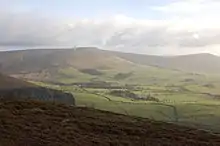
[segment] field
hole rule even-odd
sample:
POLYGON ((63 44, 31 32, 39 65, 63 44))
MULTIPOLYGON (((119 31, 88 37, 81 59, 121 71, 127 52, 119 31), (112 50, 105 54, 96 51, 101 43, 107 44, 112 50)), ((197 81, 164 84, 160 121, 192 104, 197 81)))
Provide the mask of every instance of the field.
POLYGON ((209 130, 220 131, 220 126, 217 124, 220 119, 220 77, 216 75, 201 74, 187 73, 179 71, 162 69, 161 68, 141 66, 130 68, 125 68, 114 70, 102 71, 103 74, 98 76, 90 75, 83 73, 79 73, 79 71, 69 69, 60 71, 63 73, 56 80, 63 84, 59 84, 40 82, 33 82, 39 85, 57 89, 72 93, 76 99, 77 106, 81 106, 104 110, 129 115, 153 119, 156 120, 169 122, 186 125, 209 130), (145 97, 150 96, 158 100, 156 101, 141 99, 135 99, 108 94, 115 90, 129 91, 139 96, 145 97), (97 87, 82 87, 72 83, 80 83, 78 82, 97 83, 97 87), (113 86, 117 86, 114 89, 104 88, 99 82, 109 83, 113 86), (115 79, 116 75, 122 78, 120 79, 115 79), (76 77, 71 78, 71 75, 76 77))

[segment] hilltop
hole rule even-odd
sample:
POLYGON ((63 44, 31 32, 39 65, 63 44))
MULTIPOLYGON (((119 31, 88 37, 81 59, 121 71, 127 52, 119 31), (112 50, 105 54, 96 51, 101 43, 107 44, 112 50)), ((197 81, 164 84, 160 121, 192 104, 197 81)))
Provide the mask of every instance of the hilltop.
POLYGON ((81 146, 85 145, 86 146, 98 145, 103 146, 116 145, 121 146, 127 145, 131 146, 136 145, 146 145, 163 146, 167 145, 172 146, 197 146, 220 145, 219 135, 212 134, 207 132, 189 128, 166 123, 153 121, 151 120, 133 117, 102 111, 86 108, 74 107, 70 107, 62 105, 57 105, 48 103, 20 101, 9 102, 3 101, 0 104, 0 146, 21 146, 25 145, 40 146, 48 145, 49 146, 67 145, 81 146))

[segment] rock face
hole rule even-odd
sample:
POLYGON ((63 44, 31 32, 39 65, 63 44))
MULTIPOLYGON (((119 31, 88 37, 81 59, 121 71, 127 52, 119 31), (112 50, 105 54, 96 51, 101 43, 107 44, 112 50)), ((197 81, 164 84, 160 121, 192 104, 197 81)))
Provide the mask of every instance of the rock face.
POLYGON ((75 100, 72 94, 66 93, 65 93, 61 91, 50 89, 38 87, 39 88, 32 87, 34 88, 30 87, 32 88, 25 88, 7 89, 1 89, 0 92, 0 99, 13 100, 34 100, 47 101, 55 103, 59 103, 69 105, 75 105, 75 100))

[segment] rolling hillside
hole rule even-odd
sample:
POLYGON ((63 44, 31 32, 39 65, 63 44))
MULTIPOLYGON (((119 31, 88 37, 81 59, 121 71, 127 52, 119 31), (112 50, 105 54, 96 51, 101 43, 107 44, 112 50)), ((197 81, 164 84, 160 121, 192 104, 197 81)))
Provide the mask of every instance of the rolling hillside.
POLYGON ((146 83, 153 80, 162 80, 170 78, 174 76, 186 76, 186 74, 194 73, 203 74, 220 74, 220 57, 208 54, 199 54, 180 56, 167 57, 163 56, 158 56, 134 54, 101 50, 95 48, 91 48, 66 49, 49 49, 27 50, 4 52, 0 52, 0 71, 6 74, 19 78, 38 81, 49 81, 66 83, 79 82, 85 82, 97 80, 102 81, 109 81, 118 82, 117 76, 130 75, 119 82, 131 83, 129 82, 138 83, 146 83))
POLYGON ((111 67, 118 68, 125 66, 131 66, 132 64, 131 62, 127 61, 109 53, 105 51, 100 50, 93 48, 80 48, 76 50, 72 49, 68 49, 34 50, 10 51, 12 52, 1 52, 0 55, 0 59, 1 69, 3 72, 12 73, 31 72, 43 70, 49 70, 55 68, 73 67, 77 69, 97 68, 98 69, 113 68, 111 67))
POLYGON ((102 74, 102 70, 121 70, 135 66, 135 64, 131 62, 111 54, 105 51, 100 50, 92 48, 83 48, 75 50, 71 49, 43 50, 29 50, 6 52, 0 52, 0 70, 5 73, 19 78, 24 78, 34 80, 44 80, 57 81, 61 78, 65 78, 67 79, 76 77, 77 79, 81 74, 83 78, 89 77, 87 78, 90 79, 94 77, 94 72, 98 74, 102 74))
POLYGON ((200 73, 216 74, 220 73, 220 57, 214 55, 208 54, 202 53, 204 54, 196 54, 177 56, 168 56, 170 57, 160 56, 144 55, 136 54, 124 53, 114 52, 116 53, 113 53, 122 58, 130 61, 134 63, 145 65, 154 66, 163 68, 170 69, 178 70, 187 72, 200 73))
POLYGON ((77 146, 107 146, 111 145, 118 146, 138 146, 136 145, 146 146, 206 146, 210 145, 215 146, 220 145, 220 139, 219 135, 203 131, 161 122, 158 122, 147 119, 133 117, 102 111, 86 108, 69 107, 62 105, 56 105, 48 103, 13 101, 14 102, 0 101, 0 146, 21 146, 25 145, 40 146, 58 146, 63 145, 68 146, 72 145, 77 146))
POLYGON ((71 67, 78 70, 85 69, 98 69, 103 70, 115 68, 114 69, 128 68, 139 65, 153 66, 158 67, 169 69, 180 70, 188 72, 205 73, 220 73, 220 57, 209 54, 197 54, 178 56, 168 57, 162 56, 144 55, 127 53, 107 51, 97 49, 87 47, 89 48, 65 49, 47 49, 31 50, 27 50, 4 52, 0 52, 0 68, 3 72, 12 74, 19 73, 37 72, 41 71, 42 74, 45 73, 44 75, 47 76, 46 72, 48 72, 62 68, 71 67))

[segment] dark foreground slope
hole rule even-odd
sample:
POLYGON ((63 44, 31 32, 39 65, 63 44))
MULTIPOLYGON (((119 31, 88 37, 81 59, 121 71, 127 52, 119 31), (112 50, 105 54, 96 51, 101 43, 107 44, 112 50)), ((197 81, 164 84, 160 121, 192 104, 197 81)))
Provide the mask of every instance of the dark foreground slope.
POLYGON ((156 122, 145 119, 136 119, 138 118, 124 116, 102 111, 84 108, 77 108, 60 105, 55 105, 47 103, 31 102, 10 102, 2 101, 0 104, 0 145, 3 146, 58 146, 66 146, 70 145, 75 146, 89 146, 93 145, 108 146, 116 146, 120 145, 127 146, 141 146, 145 145, 158 146, 162 145, 171 146, 193 146, 220 145, 220 137, 206 132, 170 124, 156 122))
POLYGON ((0 73, 0 90, 16 89, 19 88, 33 88, 37 87, 36 85, 20 80, 15 78, 4 75, 0 73))
POLYGON ((75 100, 72 94, 68 93, 65 93, 61 91, 57 90, 50 89, 41 87, 35 85, 18 79, 1 74, 0 75, 0 101, 1 99, 8 100, 25 100, 23 99, 30 100, 34 100, 49 101, 59 103, 63 103, 69 105, 75 105, 75 100))

